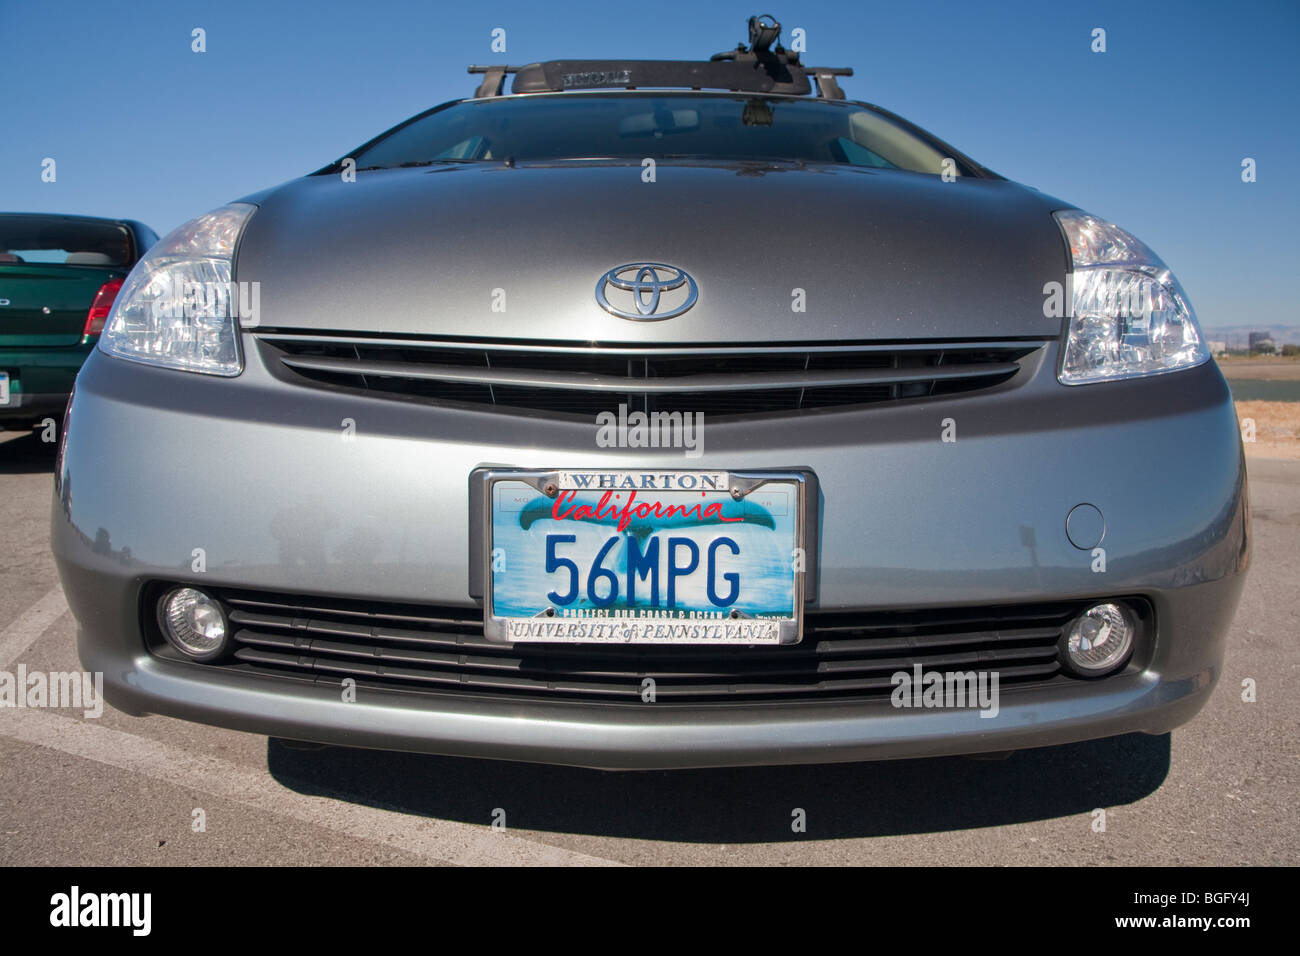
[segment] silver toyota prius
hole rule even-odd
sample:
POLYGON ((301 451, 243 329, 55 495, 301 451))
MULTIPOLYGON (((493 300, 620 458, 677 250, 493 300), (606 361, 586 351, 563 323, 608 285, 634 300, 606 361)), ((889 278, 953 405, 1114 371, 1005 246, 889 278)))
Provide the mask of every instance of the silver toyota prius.
POLYGON ((57 468, 51 539, 78 629, 79 655, 117 709, 326 744, 624 769, 821 762, 1006 751, 1136 732, 1163 734, 1192 718, 1214 689, 1249 558, 1246 474, 1233 403, 1177 279, 1153 251, 1121 227, 1002 177, 889 111, 845 99, 838 82, 850 69, 809 67, 779 44, 779 24, 752 19, 749 43, 705 61, 574 60, 476 68, 477 94, 421 113, 314 173, 199 216, 165 237, 131 270, 69 404, 57 468))

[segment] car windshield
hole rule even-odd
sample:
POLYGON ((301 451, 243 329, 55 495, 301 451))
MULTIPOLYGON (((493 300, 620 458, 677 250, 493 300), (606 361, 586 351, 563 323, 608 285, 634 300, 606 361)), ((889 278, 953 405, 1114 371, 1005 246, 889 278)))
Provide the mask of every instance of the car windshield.
POLYGON ((30 263, 80 265, 127 266, 133 261, 133 247, 129 230, 118 223, 29 215, 0 215, 0 264, 30 263))
MULTIPOLYGON (((644 158, 827 163, 941 174, 946 156, 939 146, 880 113, 857 104, 742 95, 658 94, 579 94, 569 93, 462 101, 425 113, 365 146, 353 156, 359 169, 451 162, 617 159, 640 162, 644 158)), ((955 175, 971 172, 958 160, 950 167, 955 175)))

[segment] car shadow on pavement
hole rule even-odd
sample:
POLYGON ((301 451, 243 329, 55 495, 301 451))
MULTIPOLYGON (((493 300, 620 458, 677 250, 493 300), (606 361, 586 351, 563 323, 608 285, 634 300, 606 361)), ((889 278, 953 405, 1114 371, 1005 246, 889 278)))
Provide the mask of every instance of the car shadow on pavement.
POLYGON ((1169 771, 1171 736, 1132 735, 1018 752, 1003 761, 939 758, 865 763, 616 773, 543 765, 338 748, 299 751, 272 738, 268 747, 268 767, 275 780, 294 791, 427 817, 488 825, 500 807, 511 829, 681 842, 724 843, 775 842, 896 835, 988 827, 1081 814, 1134 802, 1156 791, 1169 771), (807 832, 791 832, 795 809, 806 811, 807 832))
POLYGON ((45 472, 53 472, 57 456, 58 442, 43 442, 39 431, 28 431, 2 430, 0 434, 0 474, 29 474, 45 472))

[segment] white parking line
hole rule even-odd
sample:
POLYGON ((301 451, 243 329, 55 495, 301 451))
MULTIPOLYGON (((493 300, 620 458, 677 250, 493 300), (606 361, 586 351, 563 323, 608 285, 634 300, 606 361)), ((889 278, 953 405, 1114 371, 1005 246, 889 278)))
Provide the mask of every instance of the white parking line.
MULTIPOLYGON (((490 827, 427 818, 350 803, 329 797, 299 794, 275 782, 266 772, 250 770, 224 760, 139 736, 36 709, 0 708, 0 735, 134 773, 175 786, 196 790, 246 806, 411 853, 431 861, 470 865, 623 865, 615 861, 553 847, 504 831, 494 831, 490 827)), ((68 610, 62 590, 56 587, 0 632, 0 670, 5 670, 68 610)))
POLYGON ((69 609, 62 588, 56 587, 21 614, 0 632, 0 670, 5 670, 69 609))
POLYGON ((277 814, 430 859, 462 865, 623 865, 614 861, 546 845, 489 827, 420 817, 293 791, 275 782, 266 772, 249 770, 221 759, 46 711, 0 708, 0 735, 131 772, 178 787, 195 790, 273 814, 277 814))

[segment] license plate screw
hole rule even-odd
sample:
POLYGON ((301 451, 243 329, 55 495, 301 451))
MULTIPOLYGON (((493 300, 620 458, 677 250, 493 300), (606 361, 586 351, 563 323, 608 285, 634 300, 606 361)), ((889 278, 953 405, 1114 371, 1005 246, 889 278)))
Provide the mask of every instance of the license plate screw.
POLYGON ((547 482, 543 488, 543 492, 546 496, 554 498, 558 491, 558 485, 554 482, 547 482))
POLYGON ((732 487, 729 492, 734 500, 739 500, 743 497, 745 492, 739 487, 732 487))
POLYGON ((555 617, 555 609, 552 607, 548 607, 545 612, 546 617, 555 617))

